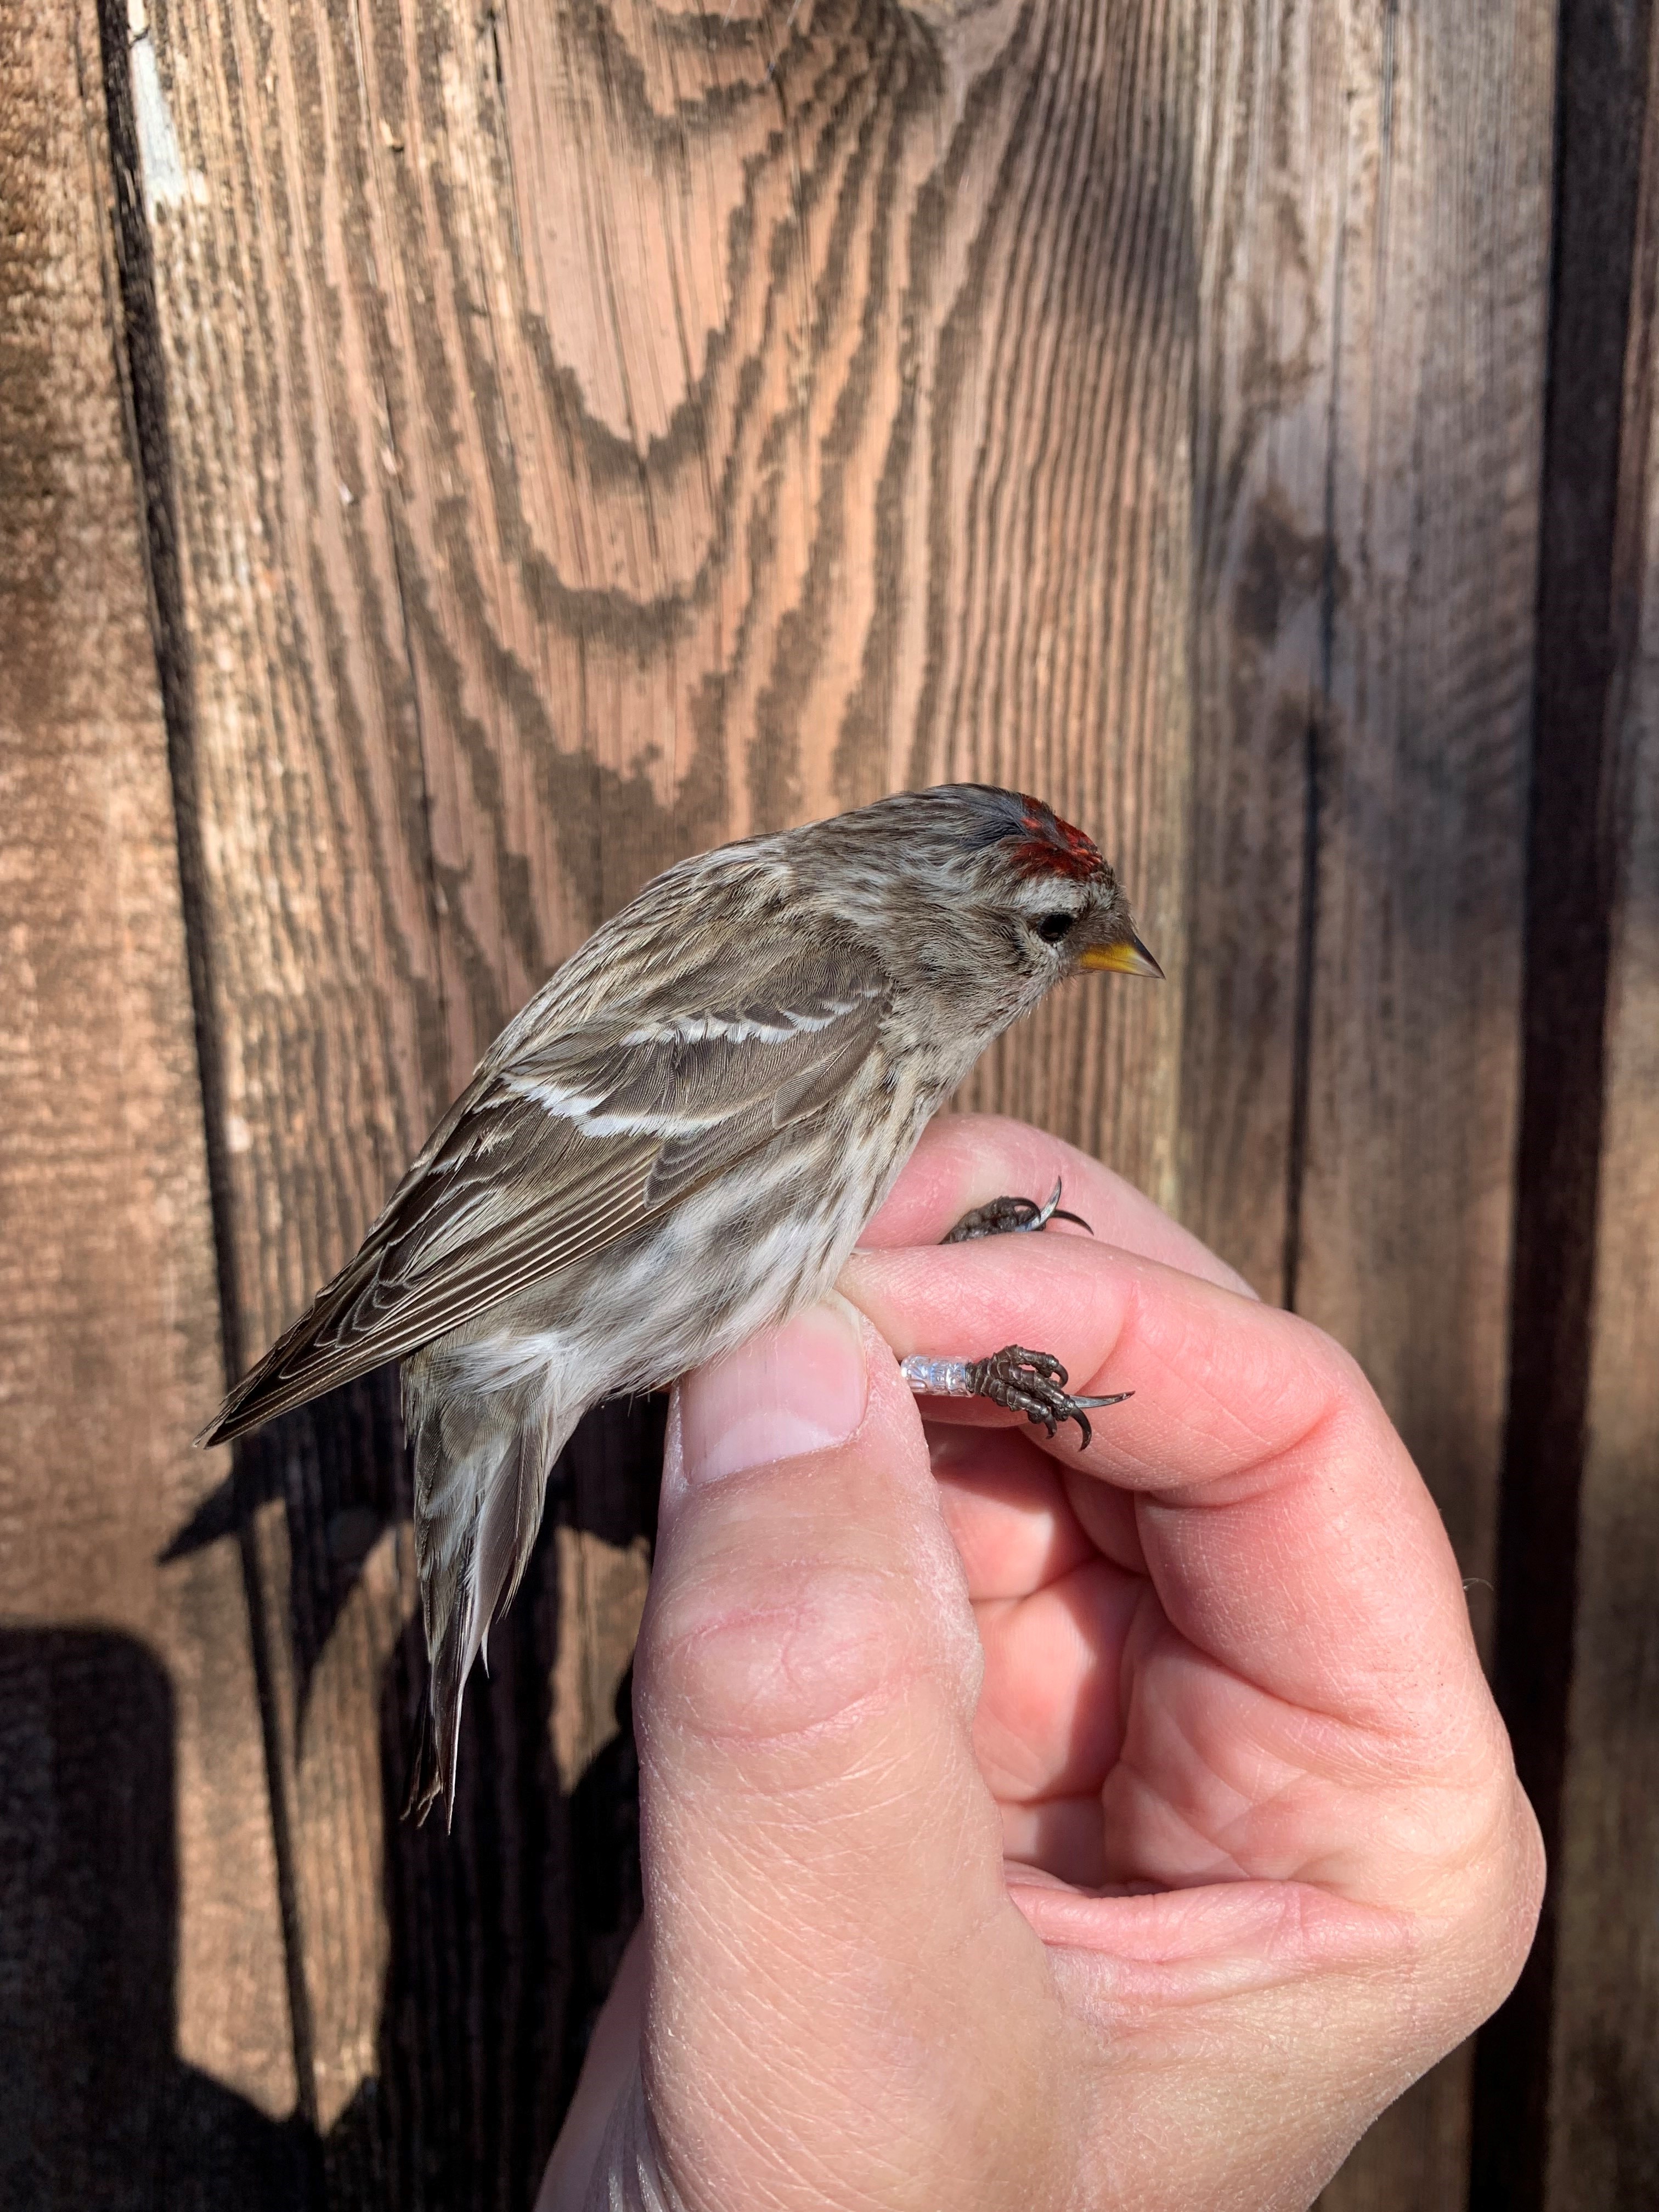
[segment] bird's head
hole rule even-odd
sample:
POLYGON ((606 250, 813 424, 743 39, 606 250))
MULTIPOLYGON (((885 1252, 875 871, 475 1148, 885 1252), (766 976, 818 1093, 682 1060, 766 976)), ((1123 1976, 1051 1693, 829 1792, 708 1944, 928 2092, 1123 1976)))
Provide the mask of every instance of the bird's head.
POLYGON ((1035 1006, 1055 983, 1080 970, 1101 969, 1157 977, 1164 972, 1139 937, 1115 874, 1090 838, 1037 799, 991 787, 957 784, 896 795, 817 826, 836 885, 854 896, 898 978, 943 991, 994 1031, 1035 1006))

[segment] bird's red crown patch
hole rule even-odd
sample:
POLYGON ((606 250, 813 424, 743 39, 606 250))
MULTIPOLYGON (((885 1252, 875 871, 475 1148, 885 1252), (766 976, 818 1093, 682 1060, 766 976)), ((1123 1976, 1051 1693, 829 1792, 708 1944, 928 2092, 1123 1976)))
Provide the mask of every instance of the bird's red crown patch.
POLYGON ((1029 836, 1014 846, 1012 856, 1017 866, 1026 874, 1054 873, 1084 881, 1097 874, 1104 867, 1102 855, 1091 840, 1081 830, 1056 816, 1044 802, 1022 793, 1023 821, 1029 836))

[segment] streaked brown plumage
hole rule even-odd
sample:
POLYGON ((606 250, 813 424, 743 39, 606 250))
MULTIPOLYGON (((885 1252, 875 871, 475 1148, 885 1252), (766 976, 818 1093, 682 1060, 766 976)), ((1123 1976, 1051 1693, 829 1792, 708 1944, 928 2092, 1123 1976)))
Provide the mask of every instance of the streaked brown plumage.
POLYGON ((200 1442, 229 1439, 387 1360, 403 1359, 405 1417, 415 1454, 416 1543, 431 1674, 429 1751, 411 1802, 451 1799, 462 1692, 471 1664, 520 1581, 538 1527, 548 1471, 583 1411, 605 1396, 657 1388, 826 1292, 932 1115, 994 1037, 1080 966, 1154 973, 1111 872, 1091 843, 1037 800, 986 787, 953 786, 891 798, 823 823, 698 855, 667 870, 592 937, 504 1029, 348 1264, 228 1397, 200 1442))

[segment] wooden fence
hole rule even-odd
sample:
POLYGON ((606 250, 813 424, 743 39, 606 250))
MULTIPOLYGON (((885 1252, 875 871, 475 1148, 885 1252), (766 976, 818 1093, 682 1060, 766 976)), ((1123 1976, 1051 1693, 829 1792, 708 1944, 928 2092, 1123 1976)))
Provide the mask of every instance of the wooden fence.
POLYGON ((1170 975, 1163 991, 1066 994, 990 1058, 971 1093, 1093 1147, 1364 1359, 1434 1487, 1553 1851, 1545 1930, 1512 2005, 1380 2121, 1322 2200, 1332 2212, 1589 2212, 1659 2203, 1659 115, 1646 0, 12 0, 0 15, 0 2197, 7 2206, 526 2207, 637 1891, 625 1672, 649 1553, 659 1413, 592 1423, 558 1471, 542 1545, 469 1726, 453 1838, 396 1821, 418 1674, 401 1443, 384 1377, 289 1419, 235 1458, 187 1448, 222 1388, 337 1263, 504 1016, 644 878, 686 849, 948 776, 1027 785, 1102 836, 1170 975))

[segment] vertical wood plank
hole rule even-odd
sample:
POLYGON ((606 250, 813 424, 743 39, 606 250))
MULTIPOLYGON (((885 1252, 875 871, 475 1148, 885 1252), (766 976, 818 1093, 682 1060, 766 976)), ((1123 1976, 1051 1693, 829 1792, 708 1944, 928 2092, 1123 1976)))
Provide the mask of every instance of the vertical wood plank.
MULTIPOLYGON (((694 841, 817 812, 914 776, 1028 775, 1107 829, 1150 917, 1178 936, 1183 862, 1188 187, 1191 120, 1182 21, 1008 10, 950 38, 857 6, 797 18, 780 57, 766 21, 626 15, 613 34, 574 15, 475 26, 434 4, 347 28, 328 10, 264 24, 184 3, 158 13, 134 50, 147 185, 175 467, 216 977, 244 1333, 261 1335, 339 1255, 433 1111, 513 1004, 647 872, 694 841), (714 665, 724 766, 679 742, 708 699, 714 665), (917 542, 876 542, 878 516, 917 542)), ((1137 1039, 1180 994, 1078 994, 1049 1048, 1066 1113, 1152 1158, 1174 1090, 1153 1052, 1107 1097, 1103 1007, 1137 1039)))
POLYGON ((1571 1691, 1562 1770, 1549 2061, 1547 2167, 1534 2200, 1558 2212, 1651 2202, 1659 2193, 1659 1945, 1654 1924, 1659 1887, 1659 1800, 1653 1784, 1653 1746, 1659 1726, 1659 52, 1650 22, 1620 429, 1617 501, 1607 550, 1612 615, 1596 848, 1604 863, 1587 884, 1607 897, 1605 1031, 1577 1546, 1571 1691))
MULTIPOLYGON (((1389 7, 1213 11, 1204 111, 1217 120, 1201 181, 1199 699, 1190 979, 1183 1066, 1182 1213, 1261 1286, 1322 1323, 1360 1356, 1429 1480, 1468 1575, 1478 1629, 1486 1635, 1504 1401, 1537 516, 1550 218, 1553 10, 1389 7)), ((1385 2117, 1326 2194, 1334 2207, 1462 2205, 1468 2153, 1469 2055, 1459 2053, 1385 2117)))
POLYGON ((0 2116, 0 2197, 30 2205, 153 2203, 159 2173, 175 2172, 180 2206, 208 2202, 211 2178, 256 2204, 305 2187, 276 1863, 240 1553, 231 1534, 170 1561, 169 1543, 226 1473, 227 1455, 198 1457, 187 1443, 197 1408, 222 1385, 212 1235, 166 741, 147 599, 139 502, 118 376, 109 163, 93 11, 24 2, 0 27, 0 939, 6 983, 0 1024, 0 1966, 7 2090, 0 2116))
MULTIPOLYGON (((1313 738, 1310 799, 1317 854, 1309 943, 1305 1156, 1292 1260, 1294 1303, 1359 1356, 1431 1487, 1466 1576, 1477 1635, 1488 1645, 1507 1378, 1528 798, 1550 234, 1554 9, 1537 3, 1494 15, 1482 6, 1389 9, 1366 23, 1361 46, 1370 97, 1351 103, 1350 186, 1334 433, 1328 707, 1313 738)), ((1327 2195, 1330 2207, 1462 2208, 1467 2195, 1473 2052, 1465 2045, 1391 2110, 1327 2195)))
MULTIPOLYGON (((1621 718, 1614 799, 1620 858, 1607 1015, 1606 1109, 1595 1255, 1595 1286, 1571 1702, 1558 1882, 1558 1969, 1553 1992, 1548 2183, 1541 2200, 1555 2212, 1651 2202, 1659 2192, 1659 2094, 1656 2094, 1656 2051, 1659 2049, 1659 1943, 1654 1934, 1659 1818, 1651 1748, 1659 1726, 1659 1589, 1656 1589, 1656 1497, 1659 1488, 1659 471, 1650 368, 1645 404, 1641 641, 1621 718)), ((1651 345, 1653 304, 1644 311, 1651 345)))
MULTIPOLYGON (((1537 1939, 1516 1992, 1480 2037, 1471 2204, 1480 2212, 1541 2206, 1561 2180, 1553 2149, 1554 2008, 1566 1893, 1565 1780, 1577 1614, 1595 1666, 1629 1664, 1628 1619, 1593 1624, 1578 1570, 1582 1492, 1595 1334, 1617 1321, 1596 1314, 1598 1188, 1606 1139, 1606 1045, 1615 824, 1613 760, 1640 694, 1649 390, 1644 360, 1652 310, 1651 273, 1632 279, 1654 53, 1647 0, 1574 0, 1561 11, 1554 263, 1539 594, 1534 774, 1530 814, 1524 1068, 1495 1681, 1553 1868, 1537 1939)), ((1574 1965, 1581 1989, 1613 1959, 1621 1936, 1611 1927, 1574 1965)), ((1638 1224, 1613 1224, 1625 1253, 1638 1224)))
MULTIPOLYGON (((471 10, 445 0, 283 9, 170 0, 140 21, 122 81, 143 198, 131 256, 158 343, 134 378, 171 502, 175 743, 187 757, 197 842, 213 1152, 223 1192, 237 1358, 251 1357, 343 1255, 488 1036, 548 968, 656 867, 689 847, 950 774, 1034 783, 1108 839, 1176 981, 1164 992, 1079 992, 985 1073, 978 1095, 1054 1121, 1168 1195, 1173 1189, 1186 863, 1189 658, 1192 29, 1183 10, 1047 7, 906 12, 859 0, 784 10, 471 10)), ((242 1462, 278 1712, 278 1813, 292 1846, 306 2073, 339 2201, 510 2202, 545 2146, 559 2075, 627 1901, 603 1887, 627 1747, 592 1729, 589 1778, 560 1796, 552 1683, 570 1638, 589 1680, 617 1679, 632 1623, 593 1578, 564 1577, 550 1543, 470 1705, 464 1801, 450 1845, 390 1822, 412 1679, 395 1421, 378 1386, 283 1424, 242 1462)), ((654 1442, 637 1425, 562 1471, 550 1517, 625 1554, 648 1528, 654 1442)))
MULTIPOLYGON (((1554 1993, 1548 2179, 1543 2202, 1560 2212, 1652 2201, 1659 2192, 1659 1944, 1654 1927, 1659 1838, 1651 1749, 1659 1724, 1659 1589, 1656 1589, 1656 1499, 1659 1485, 1659 459, 1650 368, 1646 404, 1641 643, 1623 714, 1614 799, 1620 857, 1607 1016, 1607 1102, 1595 1259, 1596 1278, 1577 1583, 1578 1603, 1558 1883, 1559 1966, 1554 1993)), ((1654 302, 1644 309, 1650 348, 1654 302)))

